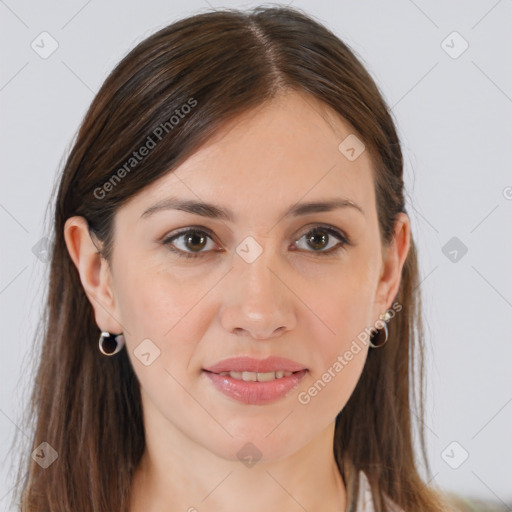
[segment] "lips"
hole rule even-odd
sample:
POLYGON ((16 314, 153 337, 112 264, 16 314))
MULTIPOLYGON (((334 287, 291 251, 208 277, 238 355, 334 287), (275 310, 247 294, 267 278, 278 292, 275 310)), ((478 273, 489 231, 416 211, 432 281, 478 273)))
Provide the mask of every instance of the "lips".
POLYGON ((229 398, 243 404, 252 405, 262 405, 274 403, 285 398, 292 390, 296 388, 307 373, 307 370, 302 370, 290 374, 290 375, 264 382, 253 381, 249 382, 242 380, 235 379, 228 375, 222 375, 204 370, 204 375, 213 387, 229 398))
POLYGON ((289 359, 280 357, 272 356, 265 359, 258 359, 245 356, 240 357, 234 357, 225 359, 203 369, 206 371, 218 374, 225 372, 248 372, 265 373, 281 371, 290 372, 299 372, 307 369, 304 365, 289 359))
POLYGON ((203 369, 203 374, 216 389, 229 398, 244 404, 257 405, 269 404, 285 398, 291 391, 297 387, 309 370, 298 362, 285 358, 273 356, 263 359, 258 359, 244 356, 229 358, 203 369))

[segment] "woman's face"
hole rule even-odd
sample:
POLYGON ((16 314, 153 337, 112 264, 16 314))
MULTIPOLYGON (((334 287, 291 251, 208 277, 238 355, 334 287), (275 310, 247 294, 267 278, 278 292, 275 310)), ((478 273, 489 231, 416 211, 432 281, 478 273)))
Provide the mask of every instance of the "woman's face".
POLYGON ((92 301, 99 327, 114 333, 124 332, 128 353, 141 386, 147 432, 173 432, 169 439, 185 438, 226 459, 240 458, 239 451, 249 441, 257 448, 245 447, 265 460, 280 459, 301 449, 329 428, 350 397, 364 367, 368 346, 360 342, 357 354, 353 342, 389 308, 398 289, 401 268, 408 249, 408 225, 406 215, 399 216, 396 241, 387 253, 381 246, 369 152, 358 146, 351 127, 313 98, 299 93, 290 93, 232 122, 185 162, 134 197, 115 213, 114 247, 109 274, 102 274, 103 291, 92 301), (205 370, 226 359, 241 357, 263 360, 274 356, 294 361, 294 369, 282 361, 271 367, 258 366, 258 361, 231 362, 211 373, 205 370), (263 370, 244 377, 275 380, 259 383, 240 380, 242 370, 263 370), (307 370, 284 378, 266 370, 307 370), (305 208, 306 204, 338 202, 346 206, 305 208), (230 369, 240 373, 229 376, 218 375, 230 369), (191 207, 192 203, 207 203, 211 207, 191 207), (317 382, 318 392, 307 391, 317 382), (343 356, 348 350, 353 354, 350 360, 343 356), (172 207, 186 201, 189 207, 172 207), (342 369, 334 363, 343 359, 342 369))

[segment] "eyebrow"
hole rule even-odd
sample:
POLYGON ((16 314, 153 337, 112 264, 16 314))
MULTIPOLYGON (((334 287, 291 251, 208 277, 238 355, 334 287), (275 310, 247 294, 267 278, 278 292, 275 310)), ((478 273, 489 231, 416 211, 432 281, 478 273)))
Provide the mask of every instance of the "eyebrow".
MULTIPOLYGON (((185 200, 171 197, 163 200, 148 208, 142 213, 141 218, 146 218, 160 211, 174 209, 214 219, 219 219, 231 222, 236 220, 235 214, 229 209, 213 204, 192 200, 185 200)), ((292 217, 296 217, 313 213, 328 212, 342 208, 351 208, 356 210, 365 215, 364 210, 356 203, 350 200, 343 198, 333 198, 324 200, 317 200, 312 202, 296 203, 283 212, 280 218, 292 217)))

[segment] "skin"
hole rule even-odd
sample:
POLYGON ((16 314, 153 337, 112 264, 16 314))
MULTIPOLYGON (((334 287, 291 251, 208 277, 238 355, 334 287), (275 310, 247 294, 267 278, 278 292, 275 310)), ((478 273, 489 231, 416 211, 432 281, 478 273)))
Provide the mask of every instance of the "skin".
POLYGON ((261 511, 346 510, 345 487, 332 454, 335 418, 347 402, 361 374, 368 351, 367 345, 306 405, 299 403, 298 395, 321 377, 365 327, 373 326, 381 313, 390 308, 399 288, 401 272, 410 244, 410 224, 407 215, 399 214, 395 226, 395 237, 389 248, 381 245, 369 151, 350 162, 338 149, 340 142, 354 131, 349 124, 312 97, 303 93, 289 92, 231 122, 176 169, 149 186, 116 211, 112 265, 97 255, 98 240, 91 240, 84 218, 72 217, 65 223, 65 241, 95 313, 98 328, 114 333, 124 332, 129 356, 140 383, 147 447, 133 480, 131 512, 184 511, 261 511), (308 367, 308 375, 285 397, 268 405, 246 405, 226 397, 214 388, 201 371, 204 367, 234 355, 287 357, 308 367), (233 210, 235 222, 204 217, 179 210, 163 210, 141 219, 145 209, 170 196, 208 202, 233 210), (349 207, 292 218, 281 218, 284 210, 295 203, 326 199, 340 196, 360 205, 364 213, 349 207), (167 235, 188 226, 209 228, 211 239, 189 241, 184 237, 173 240, 176 249, 200 254, 195 258, 180 257, 160 242, 167 235), (161 354, 149 367, 142 364, 133 351, 147 337, 159 348, 161 354), (264 251, 253 263, 247 263, 235 250, 248 235, 254 238, 264 251), (336 236, 311 241, 311 229, 320 223, 334 227, 351 241, 341 249, 336 236), (236 454, 249 441, 261 451, 261 459, 249 469, 236 454), (336 245, 338 249, 328 255, 320 255, 336 245))

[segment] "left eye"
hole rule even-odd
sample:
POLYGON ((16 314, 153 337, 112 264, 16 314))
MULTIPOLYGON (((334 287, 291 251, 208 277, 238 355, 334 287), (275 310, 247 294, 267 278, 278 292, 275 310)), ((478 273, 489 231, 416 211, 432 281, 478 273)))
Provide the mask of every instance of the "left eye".
POLYGON ((318 226, 312 229, 307 232, 299 238, 299 240, 294 244, 300 248, 299 243, 301 239, 305 238, 309 246, 315 250, 311 252, 319 253, 319 255, 329 254, 335 250, 340 249, 349 243, 346 237, 336 230, 330 228, 318 226), (333 237, 337 239, 339 243, 334 243, 333 237))
MULTIPOLYGON (((327 255, 341 249, 350 243, 347 237, 333 228, 318 226, 303 234, 294 244, 297 248, 322 255, 327 255), (307 247, 301 246, 300 241, 306 239, 307 247), (314 250, 308 251, 308 247, 314 250)), ((199 257, 201 253, 210 251, 215 245, 210 234, 202 230, 190 228, 165 238, 161 243, 167 246, 171 251, 176 253, 181 257, 199 257)))

